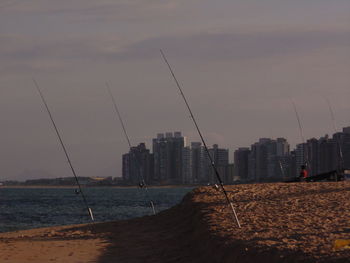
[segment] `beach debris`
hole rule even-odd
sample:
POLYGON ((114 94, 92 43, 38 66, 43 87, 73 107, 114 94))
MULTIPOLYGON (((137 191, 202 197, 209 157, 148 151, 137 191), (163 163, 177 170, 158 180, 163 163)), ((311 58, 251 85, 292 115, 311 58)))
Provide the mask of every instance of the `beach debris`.
POLYGON ((334 241, 334 249, 337 250, 350 249, 350 239, 338 239, 334 241))

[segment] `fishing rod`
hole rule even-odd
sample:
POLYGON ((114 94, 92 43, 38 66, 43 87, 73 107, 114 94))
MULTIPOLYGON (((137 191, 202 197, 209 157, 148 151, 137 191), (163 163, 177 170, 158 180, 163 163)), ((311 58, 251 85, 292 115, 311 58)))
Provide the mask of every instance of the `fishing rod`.
POLYGON ((297 109, 295 102, 291 99, 291 100, 294 110, 297 120, 299 128, 300 136, 302 140, 303 150, 304 155, 305 153, 305 166, 309 165, 308 164, 308 158, 307 149, 305 149, 305 141, 302 127, 301 122, 297 109))
POLYGON ((214 163, 214 161, 208 149, 207 145, 201 132, 194 116, 188 102, 178 81, 166 57, 163 51, 160 48, 160 52, 162 56, 162 57, 167 65, 179 91, 183 99, 190 114, 192 120, 195 126, 203 144, 211 165, 215 173, 217 179, 219 183, 221 189, 230 208, 231 208, 234 218, 236 221, 239 228, 241 228, 241 226, 234 207, 228 196, 227 191, 225 190, 223 182, 219 173, 214 163))
POLYGON ((81 194, 83 201, 87 209, 89 215, 92 221, 94 221, 94 219, 93 214, 91 209, 88 205, 86 198, 83 192, 77 176, 74 168, 71 161, 58 129, 56 125, 50 110, 43 94, 38 84, 34 78, 33 77, 33 81, 36 88, 41 98, 44 105, 49 116, 57 136, 64 152, 68 162, 71 170, 79 189, 79 193, 81 194))
MULTIPOLYGON (((108 82, 106 82, 106 87, 113 103, 115 111, 121 124, 123 131, 129 147, 131 149, 132 147, 129 135, 128 134, 121 115, 115 99, 113 95, 109 86, 108 82)), ((149 200, 150 206, 152 209, 154 216, 156 213, 154 203, 151 198, 149 198, 148 188, 145 181, 143 176, 141 172, 141 166, 139 161, 138 160, 136 154, 135 156, 136 165, 139 169, 138 170, 138 174, 140 181, 140 187, 145 189, 146 195, 147 195, 149 200)))
POLYGON ((279 164, 282 174, 283 178, 285 178, 285 173, 281 160, 279 160, 279 164))
POLYGON ((299 115, 294 101, 292 99, 291 101, 294 109, 294 113, 295 112, 299 127, 299 130, 303 145, 305 143, 304 134, 303 136, 303 131, 299 115))
MULTIPOLYGON (((334 132, 336 135, 337 131, 337 127, 334 112, 332 108, 331 104, 328 98, 325 98, 326 101, 328 105, 332 121, 334 132)), ((339 165, 339 169, 342 169, 342 167, 344 163, 343 154, 341 144, 339 140, 338 136, 336 136, 336 140, 338 145, 339 151, 340 162, 339 165)))

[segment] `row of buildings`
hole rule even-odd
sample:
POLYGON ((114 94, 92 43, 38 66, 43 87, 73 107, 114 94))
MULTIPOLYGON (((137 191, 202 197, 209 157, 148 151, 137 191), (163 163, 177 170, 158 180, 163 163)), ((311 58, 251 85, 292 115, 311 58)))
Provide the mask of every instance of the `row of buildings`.
MULTIPOLYGON (((123 154, 122 173, 124 181, 133 184, 137 184, 144 179, 147 184, 204 184, 216 182, 216 176, 211 167, 211 163, 207 153, 200 142, 192 142, 188 147, 186 143, 186 138, 181 135, 181 132, 168 132, 164 134, 160 133, 152 141, 152 153, 146 147, 144 142, 130 149, 129 153, 123 154)), ((208 149, 209 153, 223 180, 227 184, 233 182, 233 164, 229 164, 229 153, 228 149, 221 149, 215 144, 212 148, 208 149)))
POLYGON ((292 151, 289 150, 290 147, 286 139, 280 138, 274 140, 267 138, 261 138, 249 148, 239 148, 234 153, 234 158, 235 170, 234 177, 242 181, 251 181, 255 182, 270 181, 274 181, 297 176, 299 175, 301 166, 306 165, 309 175, 315 175, 339 169, 350 168, 350 127, 345 127, 342 132, 335 133, 331 138, 327 135, 318 139, 314 138, 309 139, 305 143, 297 144, 295 149, 292 151))
POLYGON ((123 155, 123 164, 122 173, 124 182, 131 184, 138 184, 143 180, 148 184, 211 184, 217 182, 216 175, 212 168, 211 161, 214 163, 224 183, 230 184, 236 181, 247 182, 279 181, 299 175, 301 165, 306 163, 310 174, 313 175, 337 169, 341 167, 350 167, 350 126, 335 134, 331 138, 327 135, 318 139, 314 138, 308 140, 304 143, 299 144, 291 152, 289 142, 284 138, 271 139, 263 137, 249 147, 238 148, 234 153, 234 163, 229 163, 229 149, 220 148, 215 143, 208 151, 211 158, 209 158, 204 146, 199 142, 193 142, 187 145, 185 137, 179 132, 160 133, 152 141, 152 152, 142 143, 130 149, 128 153, 123 155))

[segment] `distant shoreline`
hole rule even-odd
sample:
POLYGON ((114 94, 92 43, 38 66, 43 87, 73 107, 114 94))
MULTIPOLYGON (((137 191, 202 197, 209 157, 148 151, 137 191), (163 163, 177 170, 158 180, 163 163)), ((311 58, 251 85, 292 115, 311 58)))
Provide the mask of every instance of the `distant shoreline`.
MULTIPOLYGON (((0 189, 24 189, 26 188, 31 189, 38 188, 42 189, 47 188, 73 189, 77 188, 77 186, 72 185, 62 186, 56 185, 58 186, 52 185, 14 185, 12 186, 8 185, 2 186, 0 186, 0 189)), ((196 188, 194 187, 199 187, 202 185, 160 185, 158 186, 146 186, 149 188, 178 188, 191 187, 196 188)), ((114 188, 118 189, 127 188, 125 189, 140 188, 137 186, 82 186, 82 188, 114 188)))

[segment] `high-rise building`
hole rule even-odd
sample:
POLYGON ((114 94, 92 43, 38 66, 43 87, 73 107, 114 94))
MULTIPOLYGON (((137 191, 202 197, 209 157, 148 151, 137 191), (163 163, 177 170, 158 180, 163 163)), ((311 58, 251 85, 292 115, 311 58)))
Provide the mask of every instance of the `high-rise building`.
POLYGON ((296 172, 298 176, 301 170, 301 166, 306 164, 307 162, 308 164, 308 159, 306 149, 306 143, 296 144, 295 154, 296 166, 296 172))
POLYGON ((289 144, 285 138, 278 138, 275 140, 271 140, 267 145, 267 151, 268 173, 268 177, 272 179, 277 180, 283 177, 285 177, 287 165, 288 158, 287 157, 289 154, 289 144))
POLYGON ((244 181, 248 181, 249 178, 248 175, 249 159, 250 149, 246 147, 241 147, 243 148, 238 148, 234 153, 234 175, 236 180, 244 181))
POLYGON ((277 146, 276 147, 276 152, 277 156, 282 156, 289 155, 290 151, 290 146, 288 142, 285 138, 277 138, 276 141, 277 146))
POLYGON ((348 134, 350 134, 350 126, 346 127, 343 128, 343 133, 348 134))
POLYGON ((167 156, 168 156, 166 144, 166 139, 164 138, 164 134, 159 133, 158 135, 157 133, 157 138, 153 139, 153 145, 154 165, 154 180, 160 183, 166 180, 167 174, 167 168, 166 170, 167 164, 167 156))
POLYGON ((129 153, 123 155, 122 172, 123 180, 128 183, 137 184, 142 183, 143 179, 147 185, 153 181, 153 154, 150 154, 149 149, 146 149, 145 143, 140 143, 138 146, 130 148, 129 153))
POLYGON ((251 181, 257 181, 256 165, 257 147, 258 146, 256 142, 255 144, 251 145, 251 149, 249 154, 248 157, 248 180, 251 181))
POLYGON ((277 153, 277 144, 275 140, 271 140, 266 143, 267 159, 267 173, 263 180, 265 179, 265 180, 269 178, 277 178, 280 173, 281 175, 281 168, 279 164, 279 161, 277 153))
POLYGON ((191 145, 191 172, 193 180, 193 183, 207 183, 208 181, 207 161, 206 154, 207 154, 205 151, 204 146, 202 146, 200 142, 192 142, 191 145))
POLYGON ((295 171, 295 152, 293 151, 286 155, 278 157, 278 162, 280 175, 277 177, 280 178, 283 180, 287 180, 286 179, 291 177, 295 177, 296 172, 295 171))
POLYGON ((319 168, 319 173, 323 173, 328 172, 332 170, 336 170, 337 168, 337 157, 338 153, 337 148, 337 144, 334 140, 329 138, 328 135, 325 136, 319 139, 319 152, 318 156, 319 168))
POLYGON ((289 153, 289 145, 286 139, 282 138, 278 138, 275 140, 268 138, 260 138, 258 142, 254 143, 251 147, 250 152, 248 156, 248 180, 255 181, 278 180, 285 176, 287 172, 286 168, 290 166, 287 165, 289 153))
POLYGON ((341 155, 341 160, 343 168, 348 169, 350 169, 350 127, 344 127, 343 130, 342 136, 340 142, 340 147, 339 151, 341 155))
MULTIPOLYGON (((213 147, 208 150, 210 155, 219 174, 222 180, 227 177, 229 160, 229 153, 228 149, 219 148, 217 144, 214 144, 213 147)), ((210 163, 210 159, 206 156, 207 162, 206 160, 207 166, 206 164, 208 171, 208 182, 214 184, 212 183, 217 183, 217 180, 216 175, 210 163)), ((224 181, 224 183, 228 183, 226 182, 224 181)))
POLYGON ((294 150, 290 152, 290 157, 289 164, 288 177, 295 177, 299 175, 298 172, 297 164, 296 159, 296 151, 294 150))
POLYGON ((193 183, 192 168, 193 161, 192 160, 191 148, 188 146, 187 146, 182 149, 182 183, 185 184, 191 184, 193 183))
POLYGON ((127 153, 122 155, 122 177, 124 182, 131 182, 131 178, 130 163, 130 157, 129 153, 127 153))
POLYGON ((307 155, 306 153, 307 158, 307 162, 308 170, 310 176, 315 175, 319 173, 319 142, 317 139, 313 138, 307 140, 306 147, 307 155))
POLYGON ((234 163, 229 163, 228 165, 227 174, 226 179, 225 177, 226 184, 234 184, 232 183, 236 182, 241 180, 236 176, 235 175, 235 167, 234 163))
POLYGON ((335 168, 340 169, 344 168, 346 169, 350 168, 350 131, 350 127, 347 127, 342 130, 349 132, 340 132, 333 134, 333 136, 332 140, 336 143, 335 148, 336 146, 335 164, 335 168))
POLYGON ((155 180, 157 180, 161 183, 173 184, 177 184, 182 183, 183 178, 182 173, 183 149, 185 145, 185 138, 181 136, 181 132, 175 132, 174 134, 171 132, 167 132, 164 137, 164 134, 158 134, 157 138, 153 139, 154 166, 154 174, 155 180))
POLYGON ((272 140, 268 138, 260 138, 258 142, 254 143, 251 147, 251 152, 249 155, 249 174, 250 180, 257 181, 264 181, 268 176, 268 146, 269 144, 272 140))

